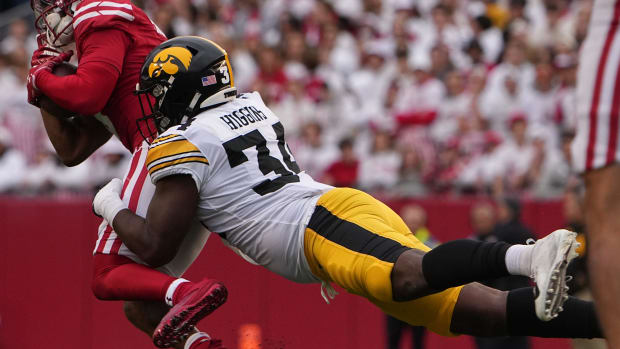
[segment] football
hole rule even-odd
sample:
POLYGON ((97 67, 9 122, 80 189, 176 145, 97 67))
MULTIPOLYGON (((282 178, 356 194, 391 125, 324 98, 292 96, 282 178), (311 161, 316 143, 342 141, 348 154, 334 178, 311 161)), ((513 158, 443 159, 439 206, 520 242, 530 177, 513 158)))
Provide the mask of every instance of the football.
MULTIPOLYGON (((74 113, 69 111, 59 106, 46 96, 42 95, 39 99, 40 107, 41 111, 52 115, 56 117, 68 118, 76 115, 74 113)), ((66 62, 62 62, 54 67, 52 74, 59 76, 65 76, 77 73, 76 72, 77 68, 75 65, 66 62)))

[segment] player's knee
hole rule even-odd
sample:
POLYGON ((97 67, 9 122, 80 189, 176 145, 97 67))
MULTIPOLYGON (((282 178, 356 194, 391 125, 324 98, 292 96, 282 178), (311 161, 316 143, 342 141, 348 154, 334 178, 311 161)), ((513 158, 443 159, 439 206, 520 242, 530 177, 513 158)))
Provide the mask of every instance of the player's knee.
POLYGON ((109 284, 113 283, 110 280, 110 274, 115 270, 117 266, 108 266, 104 267, 95 267, 92 280, 91 281, 91 289, 95 297, 100 300, 117 300, 114 294, 114 288, 109 284))
POLYGON ((429 292, 428 286, 425 280, 422 272, 421 263, 423 252, 416 250, 411 250, 402 254, 394 265, 391 275, 392 287, 392 296, 395 301, 406 301, 415 299, 427 295, 429 292))
POLYGON ((428 295, 429 291, 424 282, 412 275, 401 275, 396 277, 392 277, 392 294, 393 300, 398 301, 407 301, 412 300, 428 295))
POLYGON ((410 300, 415 298, 414 296, 416 292, 415 288, 415 284, 410 278, 404 277, 392 277, 392 285, 393 299, 396 301, 405 301, 410 300))
POLYGON ((107 286, 105 274, 100 274, 98 275, 94 275, 91 284, 91 289, 95 297, 100 300, 112 300, 111 292, 108 286, 107 286))

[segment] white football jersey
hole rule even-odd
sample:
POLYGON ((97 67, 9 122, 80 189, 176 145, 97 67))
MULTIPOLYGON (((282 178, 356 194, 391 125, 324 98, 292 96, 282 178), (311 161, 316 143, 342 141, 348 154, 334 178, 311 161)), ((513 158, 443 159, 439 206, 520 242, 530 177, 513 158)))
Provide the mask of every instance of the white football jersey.
POLYGON ((264 103, 258 92, 241 95, 234 100, 195 116, 183 124, 169 129, 152 142, 148 153, 147 166, 153 183, 166 176, 177 174, 190 174, 196 183, 200 197, 197 217, 208 229, 221 235, 228 243, 248 256, 258 264, 296 282, 315 282, 319 281, 311 273, 304 254, 303 244, 305 228, 319 196, 333 187, 315 181, 299 169, 284 138, 284 129, 278 118, 264 103))

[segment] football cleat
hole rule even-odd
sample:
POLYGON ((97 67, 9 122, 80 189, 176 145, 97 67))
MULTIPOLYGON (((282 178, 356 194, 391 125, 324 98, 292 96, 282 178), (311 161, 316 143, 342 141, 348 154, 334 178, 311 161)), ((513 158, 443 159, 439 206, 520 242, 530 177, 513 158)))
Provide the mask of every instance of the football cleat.
POLYGON ((195 330, 194 325, 202 319, 211 313, 225 302, 227 298, 227 290, 223 284, 211 279, 206 279, 195 284, 187 292, 182 299, 177 302, 163 318, 155 330, 153 337, 153 341, 156 346, 162 348, 170 347, 182 341, 195 330))
POLYGON ((535 297, 535 309, 537 317, 542 321, 549 321, 558 316, 558 313, 562 311, 563 303, 568 299, 566 281, 566 270, 568 265, 571 260, 578 256, 575 250, 579 245, 576 240, 576 234, 567 230, 562 229, 555 231, 534 243, 534 249, 532 253, 531 268, 531 276, 536 283, 535 297))

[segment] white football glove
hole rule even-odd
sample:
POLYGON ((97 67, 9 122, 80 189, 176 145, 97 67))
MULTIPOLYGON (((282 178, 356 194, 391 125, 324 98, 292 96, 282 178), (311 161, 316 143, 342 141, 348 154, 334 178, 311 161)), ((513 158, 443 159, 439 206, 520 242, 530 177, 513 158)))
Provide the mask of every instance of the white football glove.
POLYGON ((114 178, 97 193, 93 201, 93 211, 98 215, 102 217, 110 224, 112 224, 115 217, 118 213, 120 211, 127 208, 120 198, 123 184, 122 179, 114 178))

